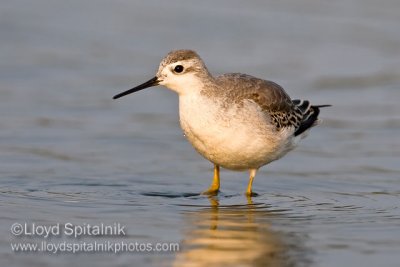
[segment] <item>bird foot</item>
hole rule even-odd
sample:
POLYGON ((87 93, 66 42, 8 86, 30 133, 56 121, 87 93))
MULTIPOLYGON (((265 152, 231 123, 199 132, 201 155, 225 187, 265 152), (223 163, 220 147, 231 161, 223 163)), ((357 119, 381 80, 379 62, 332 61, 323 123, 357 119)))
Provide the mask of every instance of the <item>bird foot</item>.
POLYGON ((252 192, 247 192, 244 194, 248 197, 255 197, 259 195, 258 193, 252 192))
POLYGON ((219 189, 210 188, 208 189, 207 190, 202 192, 201 194, 204 195, 215 196, 219 193, 219 189))

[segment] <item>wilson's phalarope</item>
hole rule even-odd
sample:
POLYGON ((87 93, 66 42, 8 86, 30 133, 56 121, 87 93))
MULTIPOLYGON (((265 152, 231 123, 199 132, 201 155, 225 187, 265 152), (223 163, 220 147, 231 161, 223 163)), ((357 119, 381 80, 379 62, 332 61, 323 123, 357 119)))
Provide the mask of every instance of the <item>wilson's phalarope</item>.
POLYGON ((281 86, 271 81, 256 78, 249 75, 238 73, 225 74, 215 77, 211 75, 202 60, 197 53, 191 50, 177 50, 169 53, 161 62, 156 76, 148 81, 134 88, 114 96, 115 99, 152 86, 163 85, 179 94, 179 106, 180 124, 187 139, 199 153, 214 164, 214 177, 210 187, 204 194, 217 194, 220 187, 220 179, 219 170, 220 166, 231 170, 249 170, 250 176, 246 194, 252 195, 252 184, 257 171, 260 167, 280 158, 293 149, 310 128, 318 124, 319 108, 330 105, 312 105, 306 100, 292 100, 281 86))

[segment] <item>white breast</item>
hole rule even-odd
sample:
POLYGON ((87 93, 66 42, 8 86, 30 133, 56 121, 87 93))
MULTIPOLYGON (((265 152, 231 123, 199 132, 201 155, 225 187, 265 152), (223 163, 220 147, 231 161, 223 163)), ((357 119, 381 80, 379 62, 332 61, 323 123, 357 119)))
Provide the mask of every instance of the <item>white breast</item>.
POLYGON ((257 168, 281 157, 293 148, 292 145, 291 131, 286 131, 278 134, 268 122, 268 119, 255 103, 247 101, 242 106, 234 105, 227 107, 223 107, 221 100, 215 100, 204 96, 198 93, 192 93, 194 94, 182 95, 179 98, 180 123, 185 135, 190 142, 199 153, 209 160, 225 168, 237 170, 241 170, 253 168, 257 168))

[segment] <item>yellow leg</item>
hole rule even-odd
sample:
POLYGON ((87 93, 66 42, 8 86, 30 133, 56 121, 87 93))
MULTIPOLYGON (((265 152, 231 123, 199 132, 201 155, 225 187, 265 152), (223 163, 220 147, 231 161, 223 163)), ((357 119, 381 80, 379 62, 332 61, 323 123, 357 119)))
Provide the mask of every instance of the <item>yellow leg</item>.
POLYGON ((219 165, 214 164, 214 173, 213 180, 209 188, 201 194, 211 195, 215 195, 219 192, 220 184, 220 176, 219 165))
POLYGON ((250 174, 249 177, 249 181, 246 193, 247 196, 251 196, 255 195, 252 191, 252 184, 257 172, 257 169, 250 169, 249 174, 250 174))

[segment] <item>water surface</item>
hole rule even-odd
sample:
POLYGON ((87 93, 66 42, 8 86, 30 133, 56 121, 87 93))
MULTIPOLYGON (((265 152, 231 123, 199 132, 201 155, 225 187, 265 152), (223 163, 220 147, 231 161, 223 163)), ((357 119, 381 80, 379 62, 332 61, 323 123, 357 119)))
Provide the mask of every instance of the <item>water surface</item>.
MULTIPOLYGON (((339 1, 320 3, 305 1, 224 1, 220 2, 148 1, 139 4, 131 1, 3 1, 0 5, 0 28, 2 39, 0 50, 0 176, 1 190, 0 259, 3 266, 284 266, 398 266, 400 242, 400 138, 400 65, 399 4, 395 1, 339 1), (179 128, 176 95, 162 88, 153 88, 114 102, 111 97, 152 77, 161 59, 170 49, 191 48, 197 50, 213 73, 242 72, 273 80, 283 85, 292 97, 310 99, 313 103, 334 105, 321 113, 324 123, 313 130, 297 149, 284 158, 261 169, 253 185, 258 196, 248 200, 243 193, 247 184, 247 174, 222 170, 222 193, 213 199, 198 194, 211 183, 212 165, 200 157, 185 140, 179 128), (14 222, 33 222, 46 225, 70 222, 75 224, 120 222, 126 226, 129 235, 105 240, 148 243, 175 242, 180 244, 179 252, 91 253, 57 253, 16 253, 11 251, 10 242, 26 240, 12 236, 10 228, 14 222)), ((51 239, 56 242, 68 240, 64 236, 51 239)), ((35 236, 31 241, 38 242, 43 240, 35 236)))

